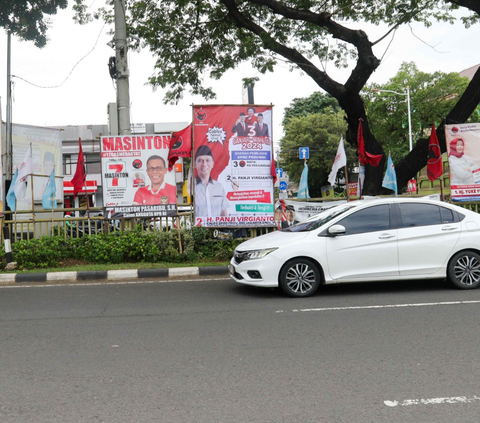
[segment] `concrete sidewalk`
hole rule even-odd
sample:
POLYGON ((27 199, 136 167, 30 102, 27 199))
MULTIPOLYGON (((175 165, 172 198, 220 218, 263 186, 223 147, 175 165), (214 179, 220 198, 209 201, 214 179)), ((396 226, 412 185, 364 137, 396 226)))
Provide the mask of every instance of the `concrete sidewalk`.
POLYGON ((147 269, 112 270, 104 271, 83 271, 36 273, 24 273, 18 274, 14 273, 0 274, 0 285, 4 285, 13 283, 28 282, 80 281, 95 280, 109 280, 109 281, 130 279, 163 278, 161 279, 169 278, 191 276, 228 276, 228 270, 227 266, 212 266, 208 267, 189 267, 169 268, 147 269))

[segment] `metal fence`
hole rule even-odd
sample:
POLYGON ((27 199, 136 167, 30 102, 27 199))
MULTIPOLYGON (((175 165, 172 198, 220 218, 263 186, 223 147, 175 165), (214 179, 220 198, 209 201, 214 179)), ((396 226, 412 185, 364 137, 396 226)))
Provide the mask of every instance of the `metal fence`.
MULTIPOLYGON (((88 214, 84 208, 56 209, 54 213, 42 211, 33 211, 6 212, 2 218, 1 227, 7 227, 12 241, 27 240, 49 236, 62 236, 66 238, 75 238, 103 233, 114 233, 137 227, 144 231, 176 230, 178 226, 182 228, 192 228, 192 211, 180 212, 178 217, 162 217, 133 220, 111 220, 104 217, 102 208, 96 208, 90 208, 88 214)), ((3 243, 4 232, 0 231, 3 243)))
MULTIPOLYGON (((5 212, 0 225, 8 228, 11 241, 26 240, 48 236, 62 236, 66 238, 76 238, 103 233, 116 233, 137 227, 144 231, 170 231, 178 228, 191 229, 194 225, 193 214, 191 205, 184 205, 183 209, 188 209, 188 211, 180 212, 178 217, 163 217, 132 220, 113 220, 105 219, 103 215, 103 208, 90 208, 88 216, 84 208, 58 209, 53 213, 44 211, 33 211, 5 212)), ((242 229, 243 237, 255 237, 270 232, 274 228, 267 227, 242 229)), ((480 208, 480 203, 455 203, 460 206, 478 213, 480 208)), ((2 246, 4 241, 4 232, 0 230, 2 246)))

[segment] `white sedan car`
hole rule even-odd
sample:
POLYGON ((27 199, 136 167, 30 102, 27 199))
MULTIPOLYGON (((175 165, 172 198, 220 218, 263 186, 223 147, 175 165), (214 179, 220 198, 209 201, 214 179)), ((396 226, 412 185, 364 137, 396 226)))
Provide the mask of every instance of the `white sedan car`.
POLYGON ((480 286, 480 214, 454 205, 432 200, 399 197, 353 201, 333 207, 287 229, 277 231, 246 241, 237 247, 229 266, 230 275, 236 282, 259 287, 280 287, 288 295, 294 297, 305 297, 311 295, 323 284, 351 282, 427 279, 447 278, 456 287, 462 289, 472 289, 480 286))

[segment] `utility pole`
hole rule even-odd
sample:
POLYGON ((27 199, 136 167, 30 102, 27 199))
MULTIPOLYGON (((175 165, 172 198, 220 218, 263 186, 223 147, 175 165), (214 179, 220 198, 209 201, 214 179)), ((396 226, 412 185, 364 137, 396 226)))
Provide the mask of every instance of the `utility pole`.
POLYGON ((130 110, 129 87, 129 73, 127 57, 127 36, 125 14, 125 5, 124 0, 115 0, 114 6, 115 22, 115 40, 116 62, 117 99, 118 135, 125 135, 131 133, 130 126, 130 110))
POLYGON ((5 165, 4 173, 5 171, 5 176, 3 202, 3 209, 6 210, 6 195, 10 187, 12 176, 12 127, 12 104, 11 81, 11 34, 8 30, 7 41, 7 94, 6 117, 6 128, 5 153, 6 159, 4 163, 5 165))

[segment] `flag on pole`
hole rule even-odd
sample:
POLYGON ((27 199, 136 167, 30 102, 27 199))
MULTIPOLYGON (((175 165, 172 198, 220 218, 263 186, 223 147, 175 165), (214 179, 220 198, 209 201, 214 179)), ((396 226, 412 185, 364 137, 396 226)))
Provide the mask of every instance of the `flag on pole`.
POLYGON ((442 155, 439 144, 435 129, 435 125, 433 122, 432 126, 428 149, 427 172, 428 178, 432 181, 442 176, 443 172, 443 166, 442 155))
POLYGON ((44 209, 49 209, 56 208, 57 206, 57 202, 55 198, 56 194, 55 171, 55 169, 53 169, 50 176, 49 177, 44 193, 42 197, 42 205, 44 209), (52 195, 53 197, 53 202, 52 199, 52 195))
POLYGON ((387 167, 385 175, 382 183, 382 187, 393 190, 396 196, 397 194, 397 181, 396 174, 393 162, 389 152, 387 167))
POLYGON ((342 135, 340 141, 337 151, 334 162, 333 164, 331 173, 329 174, 328 181, 332 187, 335 183, 338 170, 345 166, 346 166, 346 156, 344 148, 343 137, 342 135))
POLYGON ((192 153, 192 123, 185 128, 179 131, 173 133, 170 142, 170 147, 168 157, 168 171, 172 170, 175 163, 179 157, 191 157, 192 153))
POLYGON ((375 167, 378 166, 383 156, 384 155, 377 155, 366 152, 363 134, 362 119, 360 119, 359 124, 357 136, 357 150, 359 159, 362 165, 370 164, 375 167))
POLYGON ((17 210, 16 209, 16 199, 15 195, 14 188, 18 175, 18 169, 16 169, 13 179, 11 182, 9 189, 6 196, 6 200, 8 207, 13 211, 17 210))
POLYGON ((298 191, 297 198, 302 198, 306 199, 310 198, 308 188, 308 167, 306 163, 302 172, 298 191))
POLYGON ((27 176, 32 173, 32 149, 31 144, 28 149, 25 157, 23 162, 18 170, 17 178, 15 182, 14 187, 15 196, 17 200, 24 198, 26 194, 27 184, 27 176))
POLYGON ((81 140, 79 137, 79 153, 77 161, 77 165, 76 170, 74 176, 71 181, 73 185, 74 189, 74 197, 76 197, 77 193, 83 190, 85 185, 86 176, 85 163, 81 142, 81 140))

